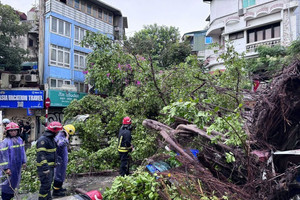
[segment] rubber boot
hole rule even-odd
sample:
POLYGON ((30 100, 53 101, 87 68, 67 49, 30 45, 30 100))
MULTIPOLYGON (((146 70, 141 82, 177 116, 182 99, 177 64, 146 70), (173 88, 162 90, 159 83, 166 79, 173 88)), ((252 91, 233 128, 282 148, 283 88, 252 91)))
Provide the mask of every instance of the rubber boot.
POLYGON ((66 196, 65 192, 61 189, 53 189, 53 193, 52 196, 55 197, 61 197, 66 196))

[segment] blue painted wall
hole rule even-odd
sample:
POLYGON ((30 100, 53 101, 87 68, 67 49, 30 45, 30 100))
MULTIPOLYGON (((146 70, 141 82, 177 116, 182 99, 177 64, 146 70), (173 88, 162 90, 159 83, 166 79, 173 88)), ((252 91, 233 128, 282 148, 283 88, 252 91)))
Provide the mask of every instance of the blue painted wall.
MULTIPOLYGON (((72 84, 74 84, 74 81, 79 82, 84 82, 85 76, 82 71, 74 70, 74 50, 86 53, 92 52, 92 50, 80 46, 74 45, 75 26, 78 26, 90 31, 102 33, 98 30, 77 22, 62 15, 52 12, 48 12, 45 17, 45 46, 44 53, 45 51, 44 60, 44 76, 43 80, 44 84, 49 83, 49 77, 55 78, 72 80, 72 84), (61 46, 70 49, 70 68, 66 68, 54 66, 49 65, 50 47, 51 44, 61 46), (70 23, 71 25, 71 38, 61 36, 50 32, 50 16, 52 16, 70 23)), ((113 35, 107 35, 109 38, 114 39, 113 35)))

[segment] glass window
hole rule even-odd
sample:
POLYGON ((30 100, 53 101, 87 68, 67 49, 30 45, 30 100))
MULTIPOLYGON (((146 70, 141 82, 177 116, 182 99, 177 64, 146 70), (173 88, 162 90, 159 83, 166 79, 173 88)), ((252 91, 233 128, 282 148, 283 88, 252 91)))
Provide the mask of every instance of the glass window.
POLYGON ((212 41, 212 37, 205 37, 205 44, 210 44, 214 41, 212 41))
POLYGON ((105 11, 104 10, 104 15, 102 16, 104 16, 103 20, 106 21, 108 20, 107 12, 105 11))
POLYGON ((272 28, 269 28, 265 30, 265 39, 271 39, 272 37, 272 28))
POLYGON ((51 45, 50 48, 51 55, 50 56, 50 64, 55 66, 59 66, 70 67, 70 49, 64 48, 65 47, 60 47, 55 45, 51 45))
POLYGON ((71 85, 71 81, 69 80, 64 80, 64 84, 67 85, 71 85))
POLYGON ((93 16, 96 17, 97 17, 98 13, 98 11, 96 7, 93 7, 93 16))
POLYGON ((264 30, 259 30, 261 31, 257 31, 256 35, 257 33, 257 37, 256 41, 259 41, 264 40, 263 34, 264 32, 264 30))
POLYGON ((73 0, 67 0, 67 5, 74 7, 73 6, 73 0))
POLYGON ((59 29, 58 33, 63 35, 64 33, 64 22, 61 20, 59 20, 59 29))
POLYGON ((250 34, 249 32, 249 38, 248 39, 249 43, 251 43, 255 42, 255 32, 251 32, 250 34))
POLYGON ((64 63, 63 62, 63 51, 60 51, 59 49, 58 54, 58 62, 64 63))
POLYGON ((92 8, 91 4, 87 4, 87 13, 91 15, 92 13, 92 8))
POLYGON ((280 37, 280 26, 275 26, 274 29, 274 38, 276 38, 280 37))
POLYGON ((79 91, 79 83, 78 82, 74 82, 74 84, 77 90, 78 93, 79 91))
POLYGON ((112 13, 109 13, 109 21, 108 21, 111 25, 113 22, 113 17, 112 13))
POLYGON ((75 27, 75 39, 78 40, 79 40, 79 28, 77 27, 75 27))
POLYGON ((98 9, 98 18, 102 19, 103 15, 102 17, 103 13, 102 9, 98 9))
POLYGON ((84 83, 80 83, 80 92, 84 92, 84 83))
POLYGON ((80 67, 84 68, 84 57, 82 56, 80 56, 80 67))
POLYGON ((65 52, 65 54, 64 59, 66 60, 64 60, 66 64, 69 64, 70 62, 70 54, 67 52, 65 52))
POLYGON ((57 19, 53 17, 52 16, 52 20, 51 31, 53 32, 57 32, 57 19))
POLYGON ((79 66, 79 56, 75 54, 74 55, 74 66, 79 66))
POLYGON ((243 0, 243 8, 247 8, 247 7, 255 5, 255 0, 243 0))
POLYGON ((63 83, 63 80, 59 80, 57 81, 58 83, 57 87, 62 87, 63 83))
POLYGON ((82 12, 86 12, 86 6, 85 2, 81 1, 81 10, 82 12))
POLYGON ((56 87, 56 79, 50 79, 50 87, 56 87))
POLYGON ((56 49, 51 49, 51 60, 57 61, 56 60, 56 49))
POLYGON ((70 37, 71 27, 70 23, 65 23, 65 35, 70 37))
POLYGON ((85 33, 84 35, 84 29, 80 29, 80 40, 82 41, 84 38, 85 33))
POLYGON ((74 7, 77 9, 79 9, 79 0, 75 0, 74 3, 74 7))

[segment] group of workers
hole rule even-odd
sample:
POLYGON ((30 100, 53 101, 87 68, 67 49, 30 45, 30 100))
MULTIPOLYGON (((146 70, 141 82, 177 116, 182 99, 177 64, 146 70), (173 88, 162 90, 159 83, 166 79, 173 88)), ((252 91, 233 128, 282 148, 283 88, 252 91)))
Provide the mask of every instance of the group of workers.
MULTIPOLYGON (((48 200, 52 199, 51 190, 52 183, 54 178, 53 189, 53 196, 65 196, 65 190, 62 186, 65 179, 68 160, 68 151, 69 135, 75 134, 75 127, 72 125, 67 125, 63 126, 58 122, 51 122, 46 128, 45 132, 37 141, 37 171, 41 184, 39 194, 39 200, 48 200)), ((18 187, 21 180, 21 173, 22 167, 26 169, 26 157, 24 145, 25 141, 20 136, 20 129, 19 125, 6 119, 1 122, 5 128, 5 139, 0 144, 0 165, 2 174, 2 178, 7 176, 7 179, 1 183, 2 191, 1 196, 3 200, 10 200, 14 197, 16 188, 18 187)))
MULTIPOLYGON (((68 160, 68 153, 69 135, 73 135, 75 132, 75 127, 69 124, 64 126, 59 122, 54 121, 47 126, 45 131, 36 143, 37 151, 37 155, 36 159, 38 176, 40 181, 39 200, 48 200, 52 199, 52 196, 65 196, 65 190, 62 186, 66 176, 66 171, 68 160), (53 182, 53 192, 51 195, 51 188, 53 182)), ((15 190, 18 187, 21 180, 21 173, 22 167, 26 169, 26 157, 24 145, 24 141, 20 136, 20 129, 19 125, 6 119, 2 122, 5 127, 5 139, 0 144, 0 166, 2 173, 2 177, 7 177, 7 180, 2 183, 2 192, 1 194, 2 200, 10 200, 14 198, 15 190)), ((121 162, 120 169, 120 175, 122 176, 129 175, 129 153, 135 150, 131 144, 131 130, 132 132, 131 120, 128 116, 123 119, 122 125, 119 131, 118 144, 118 150, 121 162)))

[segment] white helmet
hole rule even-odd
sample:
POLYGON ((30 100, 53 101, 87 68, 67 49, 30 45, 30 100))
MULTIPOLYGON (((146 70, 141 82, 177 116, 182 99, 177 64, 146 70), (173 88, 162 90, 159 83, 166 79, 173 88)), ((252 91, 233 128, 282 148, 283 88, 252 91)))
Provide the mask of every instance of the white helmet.
POLYGON ((9 124, 10 122, 10 120, 6 118, 5 118, 2 120, 2 124, 9 124))

